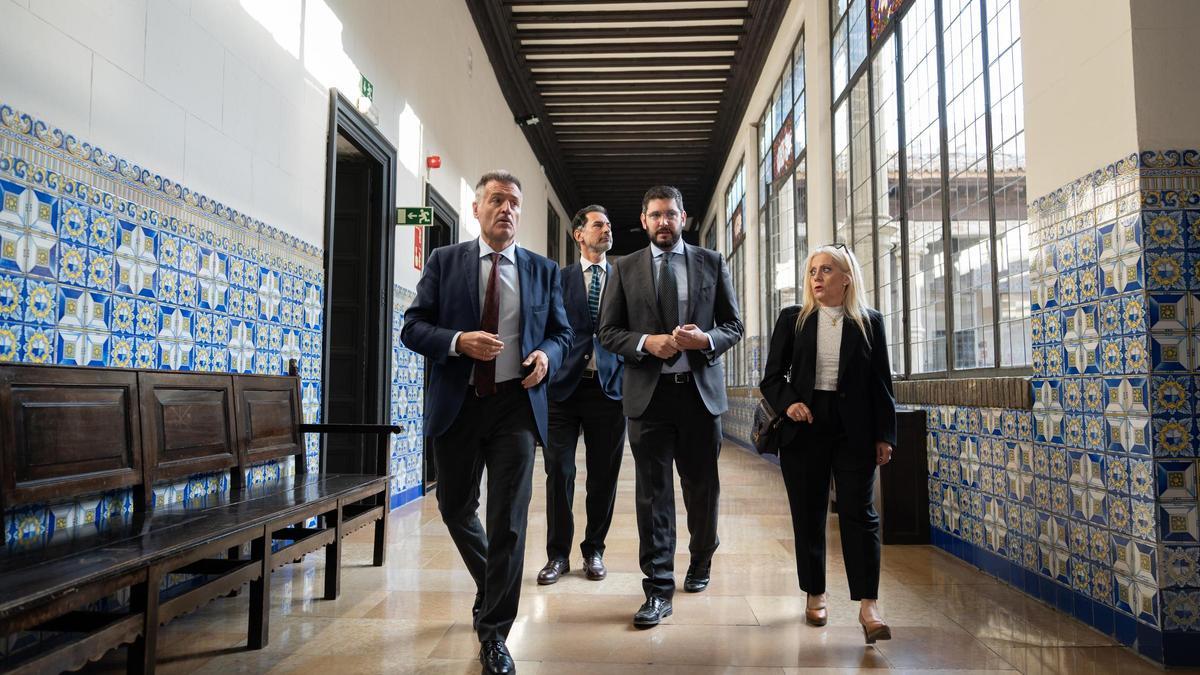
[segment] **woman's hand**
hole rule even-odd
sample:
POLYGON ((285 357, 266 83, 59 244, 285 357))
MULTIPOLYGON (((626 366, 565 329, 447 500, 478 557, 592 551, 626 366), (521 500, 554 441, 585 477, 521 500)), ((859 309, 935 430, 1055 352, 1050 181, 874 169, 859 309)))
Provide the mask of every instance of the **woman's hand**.
POLYGON ((876 442, 877 463, 880 467, 890 462, 894 448, 891 444, 883 441, 876 442))
POLYGON ((787 417, 795 422, 801 422, 803 421, 813 423, 813 417, 809 408, 803 402, 796 402, 789 406, 786 411, 787 417))

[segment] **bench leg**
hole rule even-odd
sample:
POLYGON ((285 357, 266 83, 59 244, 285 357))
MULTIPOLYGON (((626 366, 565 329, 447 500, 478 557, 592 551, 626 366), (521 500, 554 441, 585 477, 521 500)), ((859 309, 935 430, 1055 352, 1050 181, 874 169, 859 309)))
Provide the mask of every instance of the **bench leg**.
POLYGON ((338 503, 333 511, 325 515, 325 526, 334 530, 333 541, 325 546, 325 600, 336 600, 340 594, 340 574, 343 530, 342 523, 342 504, 338 503))
POLYGON ((267 646, 269 641, 270 588, 271 584, 272 557, 270 531, 267 527, 262 535, 251 542, 251 558, 260 564, 261 576, 250 583, 249 619, 247 641, 249 649, 261 649, 267 646))
MULTIPOLYGON (((238 560, 241 556, 241 546, 239 545, 228 548, 227 557, 230 560, 238 560)), ((225 596, 232 598, 238 596, 242 588, 235 588, 225 596)))
POLYGON ((159 623, 159 589, 163 571, 158 566, 151 566, 147 573, 147 581, 132 586, 130 601, 132 611, 143 615, 141 635, 128 647, 127 672, 131 675, 140 675, 155 672, 157 639, 159 623))
POLYGON ((387 525, 390 506, 390 483, 378 498, 383 505, 381 518, 375 523, 374 538, 373 565, 379 567, 384 566, 386 554, 387 525))

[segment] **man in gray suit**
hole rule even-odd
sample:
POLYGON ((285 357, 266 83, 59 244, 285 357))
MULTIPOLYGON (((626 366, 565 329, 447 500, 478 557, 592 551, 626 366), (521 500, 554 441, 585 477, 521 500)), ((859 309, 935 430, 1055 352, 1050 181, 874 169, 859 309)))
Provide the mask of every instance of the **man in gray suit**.
POLYGON ((686 217, 681 193, 672 186, 655 186, 644 195, 641 221, 652 245, 614 263, 600 314, 599 340, 604 348, 625 358, 623 405, 636 468, 636 511, 639 535, 639 555, 646 601, 634 616, 634 626, 650 628, 671 614, 674 589, 675 513, 672 463, 679 472, 687 514, 691 559, 685 582, 686 592, 704 591, 709 582, 712 556, 719 543, 716 530, 719 492, 718 461, 721 439, 720 415, 728 409, 720 356, 740 340, 743 330, 728 268, 719 253, 683 243, 681 236, 686 217))

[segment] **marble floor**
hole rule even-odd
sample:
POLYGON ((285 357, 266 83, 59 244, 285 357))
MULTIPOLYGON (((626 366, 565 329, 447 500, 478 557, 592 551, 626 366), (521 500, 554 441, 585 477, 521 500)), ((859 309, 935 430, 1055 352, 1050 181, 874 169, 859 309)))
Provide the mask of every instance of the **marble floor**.
MULTIPOLYGON (((629 622, 642 600, 633 504, 633 462, 626 450, 613 526, 607 541, 608 578, 600 582, 586 581, 575 558, 572 572, 553 586, 538 587, 535 574, 545 561, 544 473, 539 459, 535 472, 521 610, 508 642, 521 674, 628 675, 655 673, 672 675, 846 673, 867 670, 931 673, 1149 673, 1162 671, 1107 637, 933 548, 889 546, 884 548, 880 603, 896 637, 873 647, 866 646, 856 621, 857 605, 849 600, 834 522, 831 526, 829 626, 814 629, 803 623, 804 595, 797 589, 788 505, 778 468, 740 448, 727 445, 722 454, 721 547, 716 555, 711 586, 702 594, 677 593, 672 617, 656 628, 639 632, 629 622)), ((160 673, 407 673, 438 674, 479 673, 476 639, 469 622, 475 588, 439 518, 433 496, 392 512, 387 567, 370 567, 370 530, 353 534, 344 553, 343 592, 337 601, 322 601, 323 555, 316 554, 273 575, 270 647, 258 652, 245 649, 246 596, 219 600, 164 627, 159 650, 160 673)), ((124 672, 124 654, 117 652, 87 668, 87 672, 124 672)), ((675 566, 680 583, 688 562, 685 537, 675 566)), ((582 514, 584 472, 580 461, 576 514, 582 514)), ((687 533, 681 499, 678 495, 680 533, 687 533)))

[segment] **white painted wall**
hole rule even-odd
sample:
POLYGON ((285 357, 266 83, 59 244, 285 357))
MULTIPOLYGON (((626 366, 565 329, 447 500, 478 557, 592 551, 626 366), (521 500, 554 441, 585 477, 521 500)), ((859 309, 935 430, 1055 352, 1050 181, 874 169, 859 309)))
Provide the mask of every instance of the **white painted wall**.
POLYGON ((1197 55, 1195 30, 1200 24, 1200 4, 1194 0, 1157 0, 1150 2, 1133 0, 1131 17, 1136 98, 1137 127, 1139 146, 1142 150, 1195 149, 1200 147, 1200 61, 1197 55))
MULTIPOLYGON (((1135 74, 1131 35, 1131 0, 1021 0, 1021 14, 1028 168, 1028 194, 1031 201, 1137 150, 1139 145, 1134 83, 1135 74)), ((1158 3, 1133 0, 1134 6, 1158 3)))
MULTIPOLYGON (((470 191, 481 172, 506 167, 523 179, 526 205, 521 226, 521 244, 541 253, 546 249, 546 203, 551 202, 566 222, 565 214, 504 99, 465 3, 422 0, 103 0, 0 0, 0 101, 311 243, 322 245, 329 86, 357 97, 360 72, 375 85, 374 103, 382 133, 399 151, 398 205, 417 205, 423 200, 424 156, 439 153, 444 163, 430 178, 434 187, 459 208, 462 240, 478 232, 470 212, 470 191)), ((397 281, 411 289, 420 275, 413 267, 412 231, 401 230, 397 239, 397 281)))

